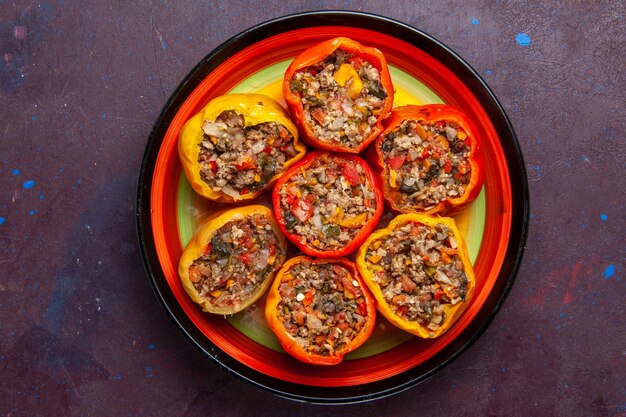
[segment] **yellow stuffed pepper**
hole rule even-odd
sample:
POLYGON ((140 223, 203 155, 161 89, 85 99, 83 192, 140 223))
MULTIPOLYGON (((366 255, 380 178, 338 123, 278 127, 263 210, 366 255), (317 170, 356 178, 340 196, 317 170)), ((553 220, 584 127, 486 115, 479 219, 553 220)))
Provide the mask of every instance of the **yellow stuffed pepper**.
POLYGON ((221 315, 234 314, 248 307, 262 296, 285 260, 287 251, 286 242, 276 223, 271 209, 259 204, 231 209, 217 214, 207 220, 186 247, 179 262, 179 275, 184 288, 193 301, 201 305, 204 311, 221 315))
POLYGON ((277 180, 287 168, 303 157, 306 151, 305 146, 298 142, 298 134, 297 129, 282 106, 270 97, 258 94, 233 94, 218 97, 211 101, 184 125, 179 135, 178 149, 183 168, 189 182, 197 193, 211 200, 230 203, 254 199, 277 180))
POLYGON ((423 338, 432 338, 440 336, 450 328, 469 304, 475 287, 475 277, 464 240, 458 230, 453 219, 414 213, 396 216, 387 227, 374 232, 358 250, 356 260, 358 270, 377 301, 377 308, 381 314, 397 327, 423 338))

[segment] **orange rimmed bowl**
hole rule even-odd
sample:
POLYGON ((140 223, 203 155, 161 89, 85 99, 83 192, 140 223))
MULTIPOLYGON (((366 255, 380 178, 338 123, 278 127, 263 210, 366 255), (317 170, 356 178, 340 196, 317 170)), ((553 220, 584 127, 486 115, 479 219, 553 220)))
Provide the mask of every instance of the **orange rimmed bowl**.
MULTIPOLYGON (((388 18, 356 12, 311 12, 284 17, 261 24, 243 32, 224 43, 202 60, 183 81, 166 104, 151 134, 142 163, 137 196, 137 226, 144 262, 151 282, 163 306, 189 340, 207 355, 230 371, 255 385, 287 398, 320 403, 353 403, 391 395, 421 382, 449 363, 478 338, 493 318, 509 291, 521 261, 527 235, 529 207, 527 179, 520 147, 509 121, 493 93, 471 67, 443 44, 414 28, 388 18), (482 139, 486 165, 485 185, 478 199, 456 219, 467 241, 477 280, 474 296, 465 312, 448 332, 435 340, 422 340, 396 329, 381 317, 370 340, 335 367, 318 367, 301 363, 282 351, 263 319, 263 299, 245 311, 229 318, 205 314, 187 296, 177 275, 177 265, 184 246, 192 236, 203 217, 222 206, 204 200, 192 191, 182 171, 177 152, 178 133, 185 122, 214 97, 233 92, 259 92, 280 100, 282 75, 290 62, 299 52, 315 43, 336 36, 345 36, 381 50, 387 58, 396 91, 394 105, 438 103, 447 103, 462 109, 473 122, 472 131, 482 139)), ((270 204, 266 194, 257 202, 270 204)))

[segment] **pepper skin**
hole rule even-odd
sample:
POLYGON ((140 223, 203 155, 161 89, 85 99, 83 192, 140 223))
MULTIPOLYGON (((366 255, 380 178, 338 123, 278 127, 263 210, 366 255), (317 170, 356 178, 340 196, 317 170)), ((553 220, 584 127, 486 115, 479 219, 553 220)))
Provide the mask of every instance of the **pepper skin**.
POLYGON ((374 152, 369 148, 368 160, 371 164, 372 168, 380 180, 383 193, 385 199, 394 211, 403 213, 412 212, 420 212, 428 214, 452 215, 458 213, 474 201, 481 191, 484 180, 484 160, 479 139, 470 132, 470 124, 464 114, 449 105, 431 105, 419 106, 409 105, 393 109, 388 119, 384 123, 385 128, 374 144, 374 152), (464 142, 470 149, 468 160, 471 168, 470 181, 465 187, 463 194, 456 198, 447 197, 434 206, 424 209, 413 205, 409 207, 401 206, 399 201, 402 197, 401 192, 392 186, 392 169, 399 169, 404 160, 384 160, 384 154, 381 148, 385 140, 385 136, 396 129, 406 120, 413 120, 421 124, 432 124, 450 122, 457 126, 460 134, 466 135, 464 142))
POLYGON ((292 165, 303 157, 306 151, 305 146, 299 142, 297 129, 282 106, 270 97, 259 94, 232 94, 218 97, 209 102, 203 109, 186 122, 179 134, 178 149, 183 169, 190 184, 197 193, 210 200, 220 202, 231 203, 252 200, 259 196, 263 191, 271 187, 274 182, 292 165), (213 121, 223 112, 231 109, 245 118, 245 128, 267 122, 275 122, 285 127, 293 136, 293 144, 297 154, 285 162, 281 170, 274 175, 261 189, 240 195, 240 199, 227 194, 221 190, 217 191, 201 178, 200 172, 201 168, 198 158, 203 137, 202 125, 206 120, 213 121))
MULTIPOLYGON (((265 312, 266 319, 270 328, 275 334, 284 350, 297 359, 306 363, 316 365, 334 365, 340 363, 345 355, 362 345, 370 336, 374 330, 376 313, 375 301, 365 285, 354 264, 345 258, 314 260, 305 256, 298 256, 288 260, 278 273, 268 293, 265 312), (302 263, 316 265, 330 264, 345 267, 351 275, 350 279, 339 283, 347 297, 355 300, 356 305, 355 309, 365 320, 357 334, 349 343, 328 355, 313 353, 299 344, 296 338, 289 333, 285 326, 284 310, 278 308, 283 299, 280 292, 281 286, 296 297, 294 304, 301 311, 306 310, 307 314, 314 314, 321 320, 327 323, 329 318, 325 313, 321 317, 311 307, 315 302, 315 296, 305 297, 296 295, 297 278, 289 274, 293 267, 302 263), (359 285, 354 285, 355 281, 359 285)), ((342 324, 335 322, 329 328, 326 337, 330 339, 333 332, 342 333, 339 328, 342 324)), ((316 297, 321 295, 319 290, 316 297)), ((309 290, 309 294, 316 291, 309 290)), ((323 343, 330 343, 326 339, 323 343)))
MULTIPOLYGON (((366 284, 374 296, 377 302, 377 310, 388 320, 397 327, 422 338, 435 338, 446 332, 460 316, 470 303, 476 284, 476 280, 465 243, 452 218, 437 217, 418 213, 410 213, 400 215, 393 219, 386 228, 375 231, 359 249, 356 256, 357 267, 366 284), (371 254, 368 258, 368 250, 373 250, 392 233, 396 230, 410 223, 414 223, 433 227, 439 224, 446 226, 452 233, 457 243, 457 253, 463 264, 463 271, 468 279, 464 301, 453 304, 449 302, 443 304, 443 322, 438 329, 434 330, 429 329, 426 324, 422 324, 415 320, 408 320, 395 312, 385 298, 381 288, 380 280, 388 280, 387 285, 395 285, 389 282, 399 279, 392 277, 390 273, 378 265, 379 259, 373 260, 371 254), (380 277, 376 281, 375 276, 380 277)), ((427 268, 424 263, 422 268, 427 268)))
POLYGON ((310 146, 316 148, 336 152, 359 153, 382 132, 382 120, 387 116, 393 105, 394 90, 385 57, 378 49, 364 46, 353 40, 343 37, 339 37, 322 42, 307 49, 295 58, 286 71, 283 83, 283 95, 290 111, 292 118, 302 134, 302 140, 310 146), (295 73, 299 71, 322 61, 338 49, 348 52, 368 62, 379 71, 381 84, 387 94, 382 108, 376 119, 375 123, 371 126, 371 130, 359 145, 355 147, 345 146, 332 142, 322 142, 316 137, 310 124, 305 121, 303 104, 301 98, 301 94, 291 89, 291 82, 295 73))

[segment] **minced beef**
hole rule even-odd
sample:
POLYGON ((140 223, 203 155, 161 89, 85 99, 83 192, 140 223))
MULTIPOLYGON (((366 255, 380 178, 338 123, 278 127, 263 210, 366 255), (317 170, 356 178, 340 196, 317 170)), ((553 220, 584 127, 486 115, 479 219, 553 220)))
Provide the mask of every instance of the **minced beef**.
POLYGON ((279 189, 280 205, 288 232, 299 237, 303 244, 307 244, 322 250, 336 250, 345 246, 358 234, 362 227, 373 217, 376 210, 374 187, 365 174, 362 165, 346 161, 338 157, 326 155, 314 160, 308 168, 303 168, 298 174, 293 176, 279 189))
POLYGON ((342 349, 358 336, 366 321, 367 311, 363 291, 348 269, 340 264, 300 262, 292 266, 283 276, 279 289, 281 300, 278 304, 277 310, 285 329, 305 351, 316 355, 329 356, 342 349))
POLYGON ((236 197, 262 189, 277 174, 281 172, 286 161, 294 157, 297 153, 293 145, 293 134, 284 126, 275 122, 267 122, 245 127, 244 116, 231 110, 222 112, 213 122, 206 120, 202 126, 203 134, 198 160, 201 166, 200 177, 215 191, 222 191, 231 196, 236 197))
POLYGON ((469 159, 471 149, 466 141, 467 135, 461 128, 449 122, 423 123, 410 119, 401 123, 397 128, 385 135, 379 147, 385 162, 385 167, 389 187, 394 190, 394 199, 399 209, 409 211, 414 210, 418 211, 427 210, 434 207, 444 200, 458 198, 462 196, 471 178, 471 165, 469 159))
POLYGON ((382 85, 379 71, 368 62, 338 48, 324 60, 295 73, 290 83, 291 92, 300 93, 305 119, 318 141, 355 148, 370 134, 371 130, 384 106, 388 93, 382 85))

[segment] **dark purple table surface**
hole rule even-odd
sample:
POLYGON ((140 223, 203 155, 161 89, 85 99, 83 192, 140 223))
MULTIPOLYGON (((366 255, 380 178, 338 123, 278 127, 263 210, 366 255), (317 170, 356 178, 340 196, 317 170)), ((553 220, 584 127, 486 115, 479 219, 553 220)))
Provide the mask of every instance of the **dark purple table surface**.
POLYGON ((623 1, 505 2, 397 1, 270 1, 256 8, 234 2, 122 1, 0 1, 0 415, 135 416, 267 415, 576 416, 626 415, 626 339, 624 261, 626 40, 623 1), (516 129, 524 153, 531 194, 530 232, 525 257, 511 293, 490 327, 468 351, 432 379, 400 394, 365 405, 327 407, 297 403, 270 395, 228 374, 189 343, 165 313, 152 290, 139 254, 134 215, 136 185, 148 135, 169 95, 197 62, 223 41, 256 23, 299 11, 334 8, 378 13, 403 21, 438 38, 468 61, 494 90, 516 129))

